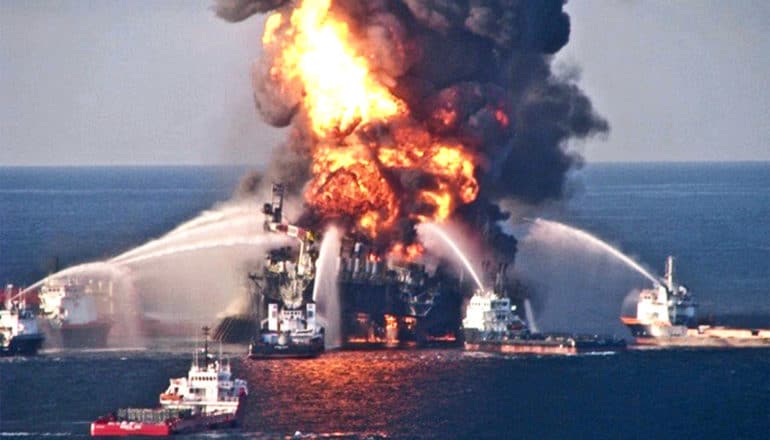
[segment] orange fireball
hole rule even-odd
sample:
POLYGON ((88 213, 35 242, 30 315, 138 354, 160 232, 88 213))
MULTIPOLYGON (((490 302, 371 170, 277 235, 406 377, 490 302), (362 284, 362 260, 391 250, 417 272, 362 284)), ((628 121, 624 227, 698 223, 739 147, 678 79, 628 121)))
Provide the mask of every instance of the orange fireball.
MULTIPOLYGON (((475 158, 458 142, 436 139, 422 126, 412 120, 406 103, 395 96, 373 71, 368 59, 357 51, 356 37, 347 24, 331 11, 331 0, 302 0, 291 12, 275 13, 266 21, 263 42, 275 55, 270 75, 286 87, 300 91, 303 120, 316 139, 310 150, 312 179, 305 192, 305 199, 318 213, 327 218, 345 217, 354 220, 358 228, 372 237, 395 226, 398 216, 405 216, 415 221, 445 221, 459 204, 472 202, 478 194, 478 184, 474 176, 475 158), (393 188, 392 181, 399 185, 396 175, 405 172, 426 174, 427 187, 404 195, 404 188, 393 188), (372 122, 388 126, 390 137, 388 142, 370 141, 364 144, 356 130, 372 122), (403 122, 396 127, 387 125, 396 119, 403 122), (418 206, 418 212, 408 212, 418 206)), ((453 111, 442 116, 446 124, 453 124, 457 116, 453 111)))
MULTIPOLYGON (((287 38, 280 41, 290 41, 283 47, 273 72, 285 81, 301 83, 304 99, 304 108, 308 114, 313 132, 320 137, 349 132, 359 124, 388 118, 404 111, 404 104, 390 93, 388 89, 377 81, 371 72, 367 60, 356 53, 349 43, 353 39, 347 24, 334 18, 329 11, 331 0, 305 0, 291 13, 290 26, 285 30, 287 38)), ((266 23, 263 41, 267 44, 277 41, 275 35, 282 21, 280 14, 273 14, 266 23)))
POLYGON ((398 214, 398 207, 395 195, 388 184, 373 163, 368 149, 360 145, 354 145, 345 147, 329 146, 317 148, 311 169, 314 176, 304 196, 326 217, 338 217, 344 215, 358 219, 358 225, 371 236, 375 236, 378 229, 386 229, 392 226, 398 214))

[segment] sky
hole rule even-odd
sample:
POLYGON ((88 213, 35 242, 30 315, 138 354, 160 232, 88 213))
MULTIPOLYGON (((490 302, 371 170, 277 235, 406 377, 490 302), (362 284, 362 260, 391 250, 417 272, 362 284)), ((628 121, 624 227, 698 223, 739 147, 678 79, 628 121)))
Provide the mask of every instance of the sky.
MULTIPOLYGON (((249 72, 252 61, 259 56, 263 19, 255 17, 236 25, 215 18, 208 1, 169 0, 160 2, 131 2, 84 0, 39 1, 5 0, 0 3, 0 165, 167 165, 262 164, 285 133, 262 124, 253 105, 249 72)), ((555 57, 556 71, 581 71, 579 83, 612 127, 608 136, 569 145, 589 161, 683 161, 770 160, 770 3, 764 0, 696 1, 572 0, 566 7, 572 22, 571 42, 555 57)))

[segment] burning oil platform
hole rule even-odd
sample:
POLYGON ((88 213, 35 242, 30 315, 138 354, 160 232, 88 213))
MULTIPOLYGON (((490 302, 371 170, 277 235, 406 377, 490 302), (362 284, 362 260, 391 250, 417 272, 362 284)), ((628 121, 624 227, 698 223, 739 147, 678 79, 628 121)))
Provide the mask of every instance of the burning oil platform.
POLYGON ((407 259, 389 258, 368 243, 351 238, 346 238, 341 248, 338 280, 342 311, 342 327, 345 345, 350 347, 365 346, 390 346, 408 344, 423 344, 433 342, 456 342, 460 319, 460 306, 462 302, 462 287, 457 278, 441 272, 430 274, 424 265, 407 259))
POLYGON ((469 231, 466 238, 481 247, 474 260, 487 262, 485 272, 499 273, 508 287, 516 285, 504 272, 516 254, 516 239, 501 230, 499 223, 507 218, 503 202, 515 200, 532 205, 562 197, 567 173, 580 158, 564 147, 569 140, 607 131, 608 126, 572 79, 551 72, 552 55, 568 42, 569 20, 561 0, 512 3, 500 1, 445 7, 444 2, 307 0, 287 1, 245 0, 217 2, 216 14, 228 21, 242 21, 256 13, 265 13, 262 58, 252 65, 252 90, 257 109, 267 123, 277 127, 291 127, 286 142, 275 150, 274 159, 256 179, 249 177, 248 193, 264 188, 252 182, 283 182, 266 209, 268 232, 288 234, 297 240, 296 246, 270 251, 263 269, 251 277, 255 284, 249 313, 224 319, 215 335, 222 339, 239 339, 256 332, 280 333, 283 312, 294 311, 298 318, 288 327, 306 331, 331 315, 313 295, 318 263, 335 257, 315 252, 316 242, 331 224, 342 229, 334 281, 339 301, 339 318, 325 323, 327 333, 339 325, 343 345, 372 346, 457 340, 463 302, 476 288, 448 263, 450 256, 426 252, 436 263, 429 266, 415 228, 427 224, 457 224, 469 231), (289 224, 283 221, 283 194, 303 201, 302 213, 289 224), (308 318, 314 303, 318 303, 319 321, 311 325, 308 318))
MULTIPOLYGON (((443 265, 430 272, 424 264, 416 262, 416 252, 422 252, 421 246, 383 250, 361 235, 349 234, 341 239, 334 273, 335 294, 339 295, 339 323, 332 323, 321 317, 325 325, 340 326, 343 347, 375 347, 453 343, 458 340, 463 293, 471 288, 443 265)), ((276 183, 273 187, 273 200, 263 206, 265 232, 288 235, 296 240, 296 245, 271 250, 266 253, 262 271, 248 274, 253 283, 248 314, 223 318, 215 332, 215 338, 227 342, 244 342, 258 335, 257 340, 272 345, 278 343, 278 337, 284 334, 283 345, 293 339, 306 343, 323 332, 316 317, 316 266, 319 256, 316 233, 284 222, 283 216, 284 186, 276 183)))

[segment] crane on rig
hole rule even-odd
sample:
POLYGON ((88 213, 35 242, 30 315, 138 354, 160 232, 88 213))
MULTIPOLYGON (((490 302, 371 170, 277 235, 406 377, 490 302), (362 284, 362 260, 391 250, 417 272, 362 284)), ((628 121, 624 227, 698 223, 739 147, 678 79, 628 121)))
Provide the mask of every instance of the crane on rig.
POLYGON ((264 228, 266 232, 281 234, 297 239, 299 245, 296 259, 291 258, 292 250, 286 248, 277 250, 268 255, 264 277, 267 282, 267 290, 278 290, 284 305, 290 308, 296 308, 302 305, 304 292, 313 283, 315 276, 315 260, 317 256, 312 248, 316 240, 315 234, 309 230, 284 222, 283 211, 285 188, 283 184, 278 183, 272 185, 272 201, 263 205, 263 212, 265 216, 264 228))
POLYGON ((316 319, 316 304, 310 294, 315 280, 315 261, 318 255, 314 247, 315 237, 312 231, 284 222, 283 217, 283 207, 285 188, 282 184, 274 184, 272 188, 272 201, 264 205, 263 210, 265 217, 264 228, 266 232, 286 235, 297 240, 299 244, 298 249, 286 247, 269 251, 261 275, 251 274, 250 278, 256 283, 258 299, 257 303, 261 311, 266 304, 267 318, 260 322, 258 336, 250 343, 249 358, 306 357, 318 356, 324 349, 324 328, 316 319))
POLYGON ((266 254, 263 267, 258 271, 248 273, 248 278, 254 283, 254 290, 249 300, 248 312, 225 317, 218 324, 214 333, 214 339, 229 342, 241 342, 251 339, 253 334, 267 324, 272 312, 274 320, 281 315, 280 309, 288 312, 299 312, 303 304, 310 299, 309 292, 312 288, 315 276, 315 262, 316 252, 313 246, 317 238, 311 231, 285 222, 283 216, 285 186, 279 183, 272 186, 272 200, 264 205, 261 212, 265 215, 263 227, 265 232, 284 235, 296 240, 299 247, 289 246, 269 250, 266 254))

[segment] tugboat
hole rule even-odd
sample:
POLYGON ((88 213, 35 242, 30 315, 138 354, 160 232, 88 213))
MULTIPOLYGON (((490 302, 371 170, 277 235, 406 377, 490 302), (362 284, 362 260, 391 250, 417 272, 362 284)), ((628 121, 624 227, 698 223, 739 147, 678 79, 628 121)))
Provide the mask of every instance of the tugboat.
POLYGON ((13 285, 8 285, 5 289, 4 295, 5 299, 0 310, 0 356, 23 355, 36 355, 45 339, 43 333, 39 331, 36 315, 33 311, 27 308, 23 297, 18 300, 18 294, 14 296, 15 291, 13 285))
POLYGON ((514 313, 516 307, 512 306, 509 298, 498 295, 495 291, 479 289, 470 300, 463 323, 466 350, 514 354, 535 354, 570 355, 584 353, 612 352, 626 349, 625 339, 592 335, 580 335, 553 333, 532 333, 527 323, 514 313))
POLYGON ((201 357, 196 354, 187 377, 170 379, 169 387, 159 397, 160 408, 123 408, 99 418, 91 424, 91 436, 165 436, 175 434, 195 432, 236 426, 241 416, 248 391, 246 380, 232 378, 230 364, 221 358, 215 360, 210 358, 208 351, 208 328, 204 327, 205 346, 201 357))
POLYGON ((637 346, 652 347, 770 347, 770 329, 744 328, 735 328, 698 324, 696 315, 697 305, 692 294, 684 285, 678 284, 674 281, 674 258, 670 255, 666 261, 665 278, 651 289, 643 289, 638 293, 636 316, 621 316, 621 320, 629 329, 634 337, 637 346))
POLYGON ((61 281, 47 280, 40 290, 39 294, 41 313, 46 319, 53 334, 60 337, 62 346, 66 348, 97 347, 105 347, 107 343, 107 337, 112 325, 112 321, 100 315, 96 299, 93 294, 86 292, 85 287, 73 280, 61 281))

